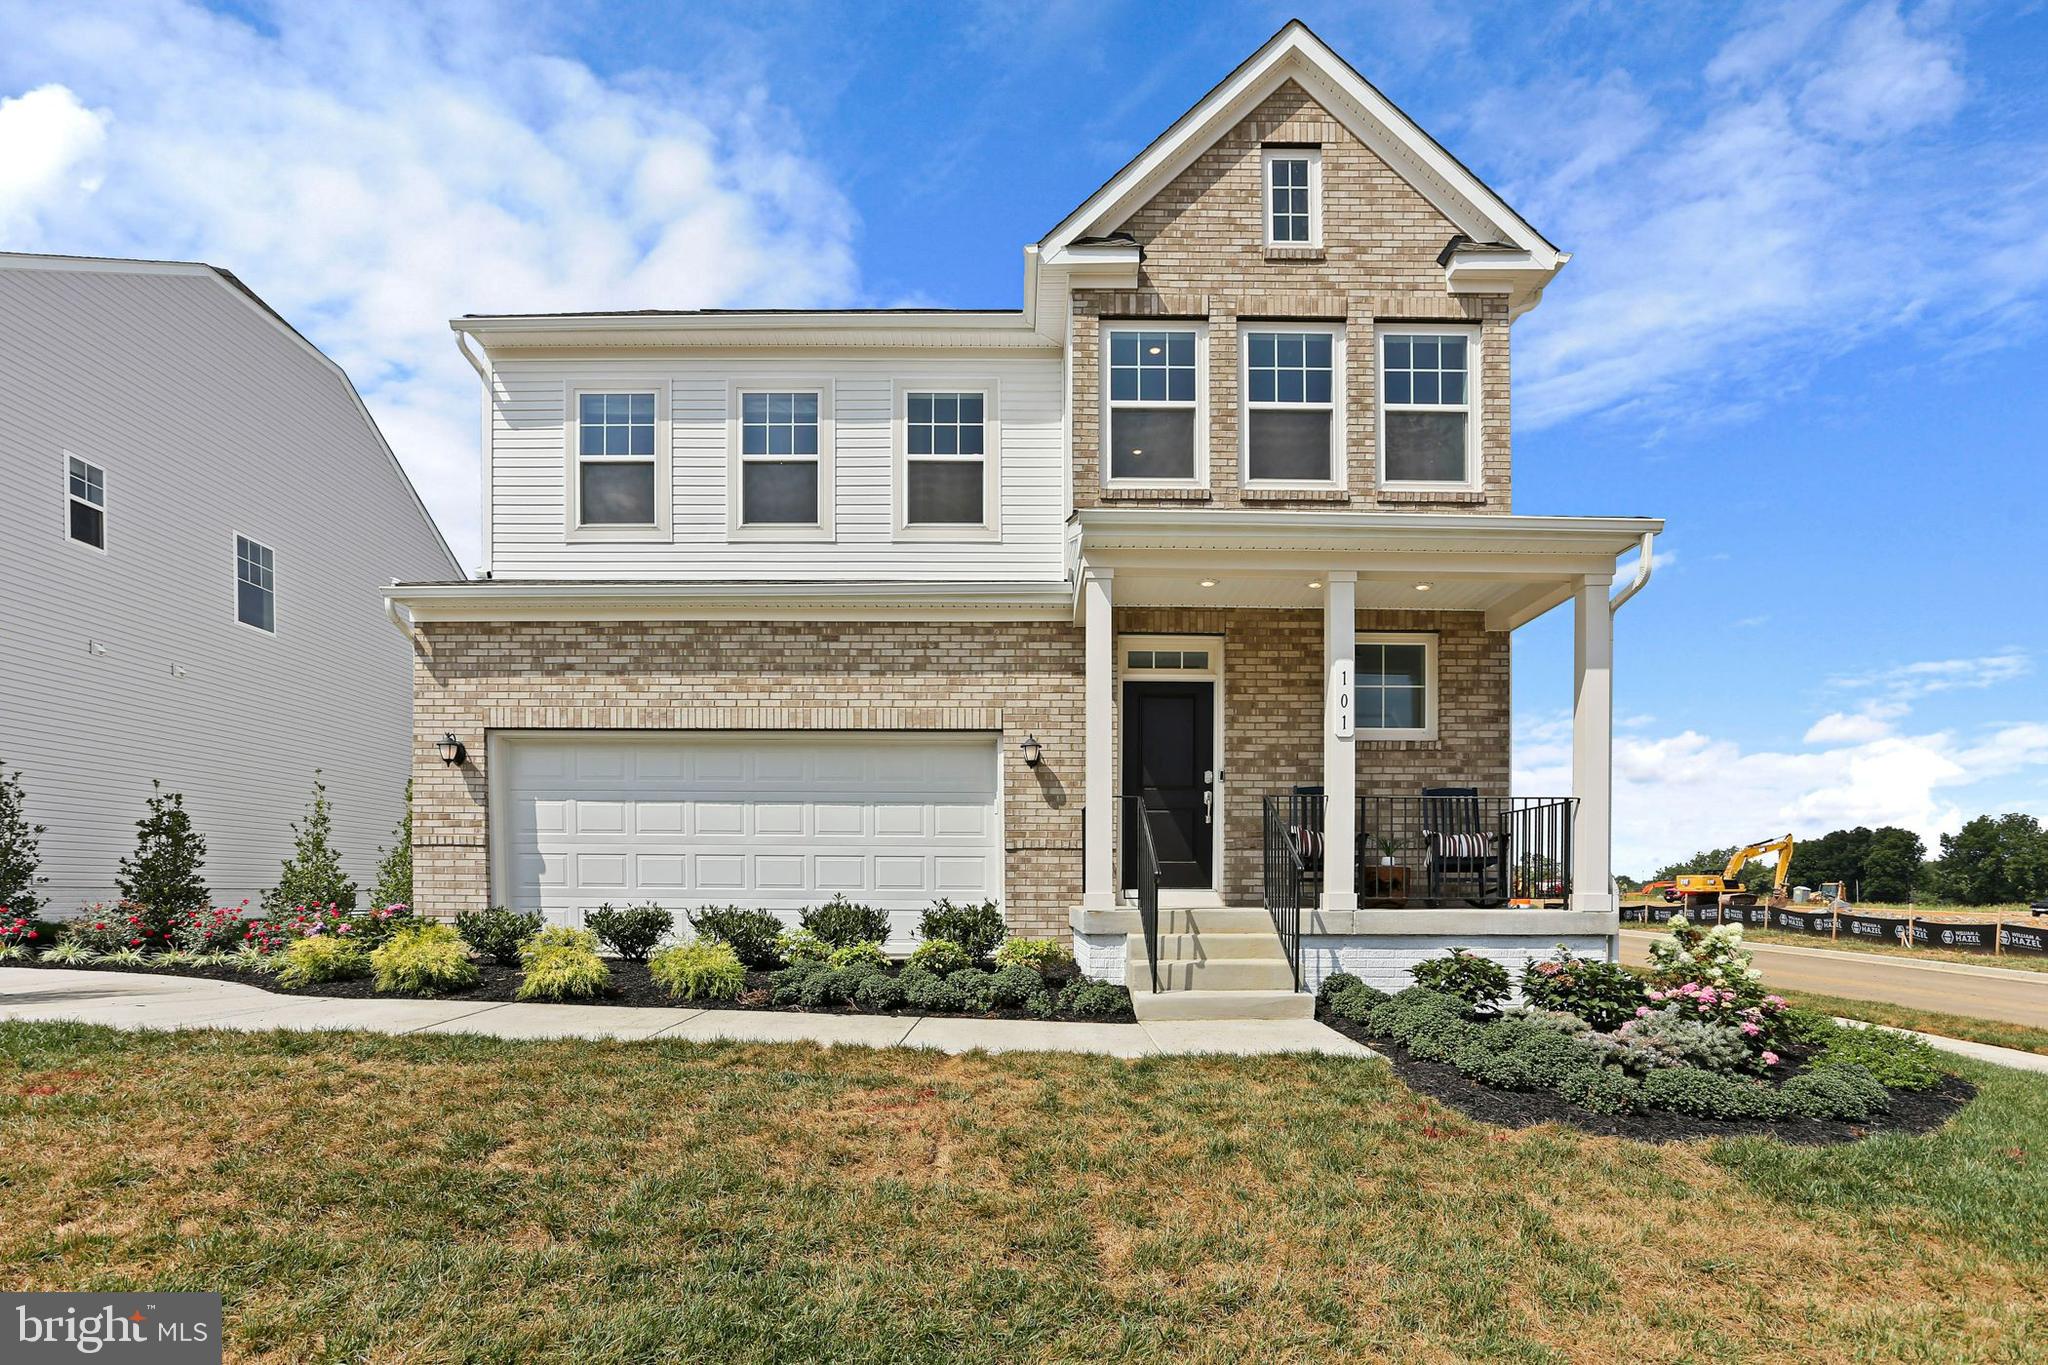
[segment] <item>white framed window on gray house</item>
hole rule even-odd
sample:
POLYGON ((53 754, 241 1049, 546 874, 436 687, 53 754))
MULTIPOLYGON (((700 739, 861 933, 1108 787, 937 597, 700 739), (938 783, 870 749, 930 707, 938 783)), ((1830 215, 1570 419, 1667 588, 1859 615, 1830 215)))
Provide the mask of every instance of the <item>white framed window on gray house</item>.
POLYGON ((729 534, 737 538, 788 539, 831 538, 833 523, 833 439, 832 388, 829 382, 801 383, 777 382, 736 382, 731 389, 731 461, 729 534))
POLYGON ((69 539, 104 552, 106 548, 106 510, 105 471, 100 467, 67 453, 66 460, 66 526, 69 539))
POLYGON ((567 528, 569 540, 662 540, 671 535, 672 495, 670 490, 666 384, 658 383, 589 386, 572 389, 569 395, 567 528))
POLYGON ((1292 247, 1312 247, 1321 245, 1321 157, 1319 148, 1274 147, 1263 150, 1263 170, 1265 238, 1267 246, 1292 247))
POLYGON ((1104 477, 1108 483, 1200 487, 1207 484, 1206 359, 1206 327, 1198 324, 1106 323, 1103 328, 1104 394, 1104 477))
POLYGON ((896 386, 895 494, 897 534, 906 539, 989 539, 999 532, 999 443, 995 381, 896 386))
POLYGON ((1330 488, 1344 483, 1343 426, 1344 339, 1342 325, 1297 323, 1275 324, 1247 323, 1241 326, 1242 390, 1246 412, 1240 425, 1243 478, 1247 485, 1330 488))
POLYGON ((1355 729, 1362 739, 1434 739, 1437 735, 1437 636, 1425 633, 1360 632, 1355 642, 1355 729))
POLYGON ((241 623, 273 634, 276 630, 274 552, 270 548, 238 534, 235 539, 236 559, 236 619, 241 623))
POLYGON ((1480 484, 1478 363, 1479 339, 1477 329, 1435 325, 1377 327, 1380 358, 1379 481, 1383 486, 1434 489, 1477 489, 1480 484))

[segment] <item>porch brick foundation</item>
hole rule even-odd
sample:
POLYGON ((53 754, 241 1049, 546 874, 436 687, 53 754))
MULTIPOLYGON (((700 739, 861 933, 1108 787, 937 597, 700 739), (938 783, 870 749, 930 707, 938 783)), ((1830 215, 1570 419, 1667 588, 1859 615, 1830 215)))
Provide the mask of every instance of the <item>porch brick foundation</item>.
POLYGON ((1442 957, 1458 946, 1502 965, 1517 982, 1526 962, 1548 956, 1561 942, 1578 956, 1606 960, 1611 957, 1612 939, 1598 935, 1555 937, 1512 935, 1467 937, 1356 936, 1302 936, 1301 958, 1305 989, 1316 991, 1326 977, 1340 971, 1356 975, 1369 985, 1392 994, 1415 984, 1408 969, 1426 960, 1442 957))
POLYGON ((1124 984, 1126 977, 1128 934, 1101 934, 1074 932, 1072 945, 1080 971, 1087 979, 1114 984, 1124 984))

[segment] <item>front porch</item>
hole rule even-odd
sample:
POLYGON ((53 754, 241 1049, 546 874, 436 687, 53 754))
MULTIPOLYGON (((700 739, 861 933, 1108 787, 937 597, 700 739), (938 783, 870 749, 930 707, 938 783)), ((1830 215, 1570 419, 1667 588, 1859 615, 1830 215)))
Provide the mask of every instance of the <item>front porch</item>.
POLYGON ((1616 903, 1609 864, 1612 614, 1647 579, 1647 564, 1614 596, 1615 559, 1646 544, 1657 522, 1474 515, 1109 509, 1078 512, 1070 547, 1084 642, 1085 749, 1083 895, 1068 917, 1084 967, 1148 994, 1227 989, 1296 994, 1338 969, 1399 988, 1411 963, 1461 945, 1519 966, 1561 940, 1601 955, 1612 953, 1616 903), (1575 622, 1573 781, 1569 794, 1516 797, 1509 792, 1508 638, 1514 629, 1569 601, 1575 622))

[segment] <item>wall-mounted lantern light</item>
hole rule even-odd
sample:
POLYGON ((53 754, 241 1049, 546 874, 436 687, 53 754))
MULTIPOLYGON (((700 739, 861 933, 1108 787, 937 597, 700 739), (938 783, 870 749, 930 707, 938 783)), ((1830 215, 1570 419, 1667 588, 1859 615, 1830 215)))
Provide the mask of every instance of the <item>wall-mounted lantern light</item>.
POLYGON ((463 743, 451 733, 445 733, 443 739, 437 743, 437 749, 444 764, 454 766, 462 764, 466 758, 466 749, 463 743))
POLYGON ((1035 735, 1028 735, 1021 745, 1022 755, 1027 767, 1036 768, 1042 762, 1042 745, 1036 740, 1035 735))

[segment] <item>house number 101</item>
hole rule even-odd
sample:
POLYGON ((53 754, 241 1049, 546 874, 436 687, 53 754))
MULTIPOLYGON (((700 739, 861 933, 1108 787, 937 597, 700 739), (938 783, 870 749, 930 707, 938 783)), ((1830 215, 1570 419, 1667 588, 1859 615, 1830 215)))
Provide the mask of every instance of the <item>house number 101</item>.
POLYGON ((1354 666, 1352 661, 1342 660, 1335 663, 1331 671, 1332 710, 1335 738, 1348 740, 1354 737, 1354 666))

